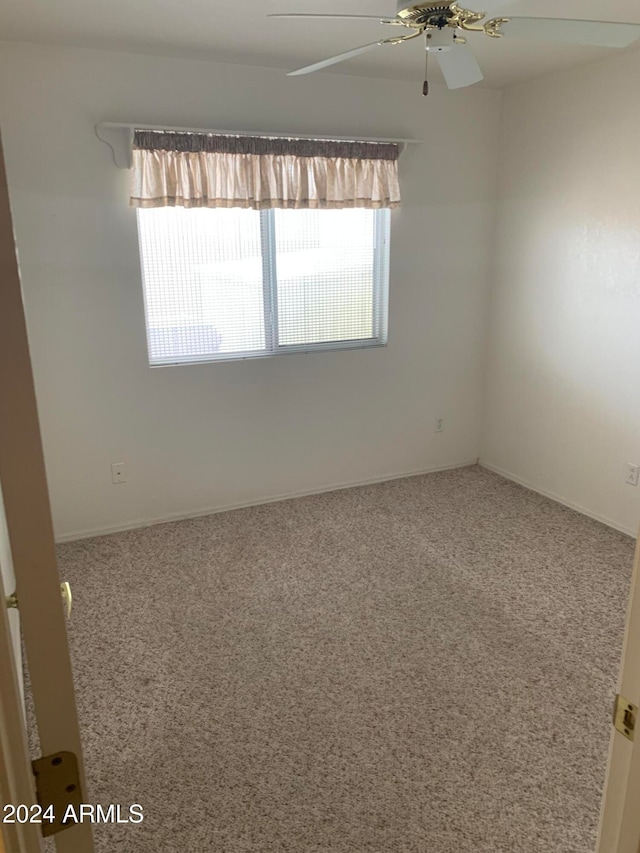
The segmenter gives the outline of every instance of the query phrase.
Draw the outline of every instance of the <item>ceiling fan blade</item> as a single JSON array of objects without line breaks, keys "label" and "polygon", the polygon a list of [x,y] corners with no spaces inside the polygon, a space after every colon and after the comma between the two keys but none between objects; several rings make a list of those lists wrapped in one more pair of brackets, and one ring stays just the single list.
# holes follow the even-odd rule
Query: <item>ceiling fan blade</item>
[{"label": "ceiling fan blade", "polygon": [[380,15],[376,16],[375,15],[341,14],[322,14],[300,13],[273,13],[266,16],[270,18],[302,19],[345,20],[374,20],[382,23],[389,20],[394,19]]},{"label": "ceiling fan blade", "polygon": [[465,44],[457,44],[449,52],[438,52],[436,55],[446,83],[449,89],[457,89],[470,86],[483,80],[484,76],[469,46]]},{"label": "ceiling fan blade", "polygon": [[559,19],[514,17],[503,28],[505,35],[517,38],[530,39],[615,48],[625,48],[640,38],[640,25],[636,24]]},{"label": "ceiling fan blade", "polygon": [[287,76],[294,76],[305,75],[339,63],[373,50],[380,46],[381,42],[375,42],[343,53],[290,72]]}]

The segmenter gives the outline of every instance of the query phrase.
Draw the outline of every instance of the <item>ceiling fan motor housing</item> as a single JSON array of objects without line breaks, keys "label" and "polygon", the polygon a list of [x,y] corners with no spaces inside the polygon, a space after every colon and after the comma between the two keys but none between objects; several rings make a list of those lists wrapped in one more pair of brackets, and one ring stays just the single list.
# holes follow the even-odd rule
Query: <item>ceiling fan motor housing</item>
[{"label": "ceiling fan motor housing", "polygon": [[456,14],[450,9],[456,0],[434,0],[434,2],[425,2],[414,4],[408,4],[406,0],[399,0],[398,4],[397,17],[412,26],[427,26],[440,29],[447,27]]}]

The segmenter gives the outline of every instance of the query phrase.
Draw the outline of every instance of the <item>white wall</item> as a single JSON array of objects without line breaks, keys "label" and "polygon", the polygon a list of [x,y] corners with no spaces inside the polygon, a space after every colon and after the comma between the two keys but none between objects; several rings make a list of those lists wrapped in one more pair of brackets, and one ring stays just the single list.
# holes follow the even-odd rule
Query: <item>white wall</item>
[{"label": "white wall", "polygon": [[634,534],[640,520],[640,491],[625,484],[627,463],[640,463],[640,114],[637,108],[637,82],[640,77],[640,55],[638,51],[510,89],[504,94],[501,139],[501,173],[495,281],[491,312],[482,461],[530,486],[559,498]]},{"label": "white wall", "polygon": [[[420,68],[415,83],[326,75],[295,79],[273,70],[116,53],[4,43],[0,48],[0,113],[56,529],[59,537],[294,493],[473,461],[477,457],[486,294],[493,236],[493,203],[500,94],[480,89],[451,94],[436,86],[428,102],[421,97]],[[409,148],[400,162],[405,207],[393,215],[389,345],[386,349],[303,355],[212,365],[149,369],[147,365],[135,217],[127,205],[128,174],[113,166],[110,149],[96,139],[93,125],[104,120],[248,130],[422,138],[426,144]],[[111,485],[110,462],[127,463],[129,483]],[[434,417],[446,417],[446,433],[434,435]]]}]

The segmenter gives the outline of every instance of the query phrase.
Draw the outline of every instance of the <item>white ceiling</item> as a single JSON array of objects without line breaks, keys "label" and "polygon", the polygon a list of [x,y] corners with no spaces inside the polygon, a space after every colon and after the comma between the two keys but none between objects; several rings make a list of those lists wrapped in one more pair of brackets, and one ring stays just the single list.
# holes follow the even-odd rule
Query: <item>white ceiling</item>
[{"label": "white ceiling", "polygon": [[[266,18],[268,11],[299,11],[357,13],[394,15],[396,0],[205,0],[24,0],[3,0],[0,9],[0,31],[3,39],[71,45],[291,69],[387,36],[390,29],[372,21],[348,21],[340,22],[276,20]],[[485,73],[485,86],[502,87],[560,69],[599,59],[617,51],[521,41],[507,38],[496,40],[474,34],[469,40]],[[636,0],[529,0],[514,0],[506,10],[521,15],[576,18],[640,23],[640,3]],[[420,38],[405,45],[385,47],[324,72],[422,81],[424,53]],[[481,0],[471,0],[463,5],[480,10]]]}]

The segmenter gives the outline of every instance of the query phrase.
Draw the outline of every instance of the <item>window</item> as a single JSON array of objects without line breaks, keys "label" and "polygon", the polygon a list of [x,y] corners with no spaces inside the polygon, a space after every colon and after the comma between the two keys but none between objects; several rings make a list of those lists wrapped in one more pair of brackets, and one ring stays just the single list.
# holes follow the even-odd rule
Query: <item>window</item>
[{"label": "window", "polygon": [[386,344],[387,326],[388,249],[390,221],[389,209],[291,210],[265,210],[161,207],[137,210],[150,365],[154,366],[259,357],[286,353],[377,346]]}]

